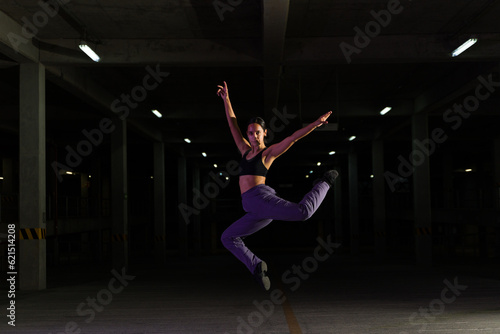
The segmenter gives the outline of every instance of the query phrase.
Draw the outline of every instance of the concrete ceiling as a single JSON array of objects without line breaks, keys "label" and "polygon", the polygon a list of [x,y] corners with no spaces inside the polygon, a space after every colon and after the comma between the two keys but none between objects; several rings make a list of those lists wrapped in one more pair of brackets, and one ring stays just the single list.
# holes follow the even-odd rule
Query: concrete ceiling
[{"label": "concrete ceiling", "polygon": [[[391,0],[387,1],[315,0],[220,0],[212,1],[190,0],[54,0],[50,1],[0,0],[0,90],[2,150],[8,150],[17,140],[15,135],[18,119],[18,63],[35,61],[43,63],[47,70],[47,137],[61,147],[81,140],[81,130],[97,127],[99,119],[126,105],[125,97],[147,92],[140,101],[132,99],[127,117],[134,137],[140,144],[153,140],[163,140],[172,151],[209,163],[236,158],[237,152],[228,130],[222,102],[216,95],[216,86],[227,80],[234,109],[243,128],[250,117],[261,115],[270,123],[275,118],[275,141],[290,134],[304,123],[310,122],[330,109],[334,112],[331,120],[338,130],[315,132],[294,147],[290,162],[303,161],[304,166],[328,158],[326,153],[334,149],[340,154],[355,150],[368,152],[373,138],[411,146],[411,114],[429,113],[429,129],[450,127],[442,120],[446,110],[475,93],[479,75],[499,83],[500,35],[500,2],[488,0]],[[456,131],[448,131],[451,142],[479,145],[497,135],[499,95],[495,90]],[[95,64],[79,50],[78,44],[84,37],[102,58]],[[459,57],[451,58],[450,52],[470,37],[478,38],[478,43]],[[379,112],[385,105],[394,107],[389,114],[380,117]],[[160,110],[164,118],[158,119],[149,111],[154,108]],[[159,83],[153,87],[152,72],[158,73]],[[352,134],[358,137],[353,143],[347,140]],[[183,143],[185,137],[191,138],[192,144]],[[208,154],[207,160],[201,157],[202,150]],[[289,124],[281,130],[283,119]]]}]

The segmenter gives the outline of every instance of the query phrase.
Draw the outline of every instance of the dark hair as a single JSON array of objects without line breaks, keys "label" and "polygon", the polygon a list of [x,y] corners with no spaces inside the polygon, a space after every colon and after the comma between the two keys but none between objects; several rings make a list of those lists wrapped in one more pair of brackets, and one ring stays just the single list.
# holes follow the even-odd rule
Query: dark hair
[{"label": "dark hair", "polygon": [[259,124],[265,130],[267,129],[265,121],[260,117],[255,117],[251,119],[250,119],[248,123],[247,124],[247,128],[248,126],[249,125],[255,123]]}]

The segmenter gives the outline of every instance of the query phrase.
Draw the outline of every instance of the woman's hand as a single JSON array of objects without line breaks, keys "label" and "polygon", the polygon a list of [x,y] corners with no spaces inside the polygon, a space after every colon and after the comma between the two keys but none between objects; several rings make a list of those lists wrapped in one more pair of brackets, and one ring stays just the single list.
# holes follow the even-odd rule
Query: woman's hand
[{"label": "woman's hand", "polygon": [[228,94],[228,90],[226,82],[224,80],[224,86],[218,85],[219,90],[218,88],[217,95],[220,96],[223,100],[229,99]]},{"label": "woman's hand", "polygon": [[314,123],[316,126],[317,127],[322,126],[320,125],[326,124],[328,123],[327,119],[329,118],[332,113],[332,111],[330,111],[328,112],[317,119]]}]

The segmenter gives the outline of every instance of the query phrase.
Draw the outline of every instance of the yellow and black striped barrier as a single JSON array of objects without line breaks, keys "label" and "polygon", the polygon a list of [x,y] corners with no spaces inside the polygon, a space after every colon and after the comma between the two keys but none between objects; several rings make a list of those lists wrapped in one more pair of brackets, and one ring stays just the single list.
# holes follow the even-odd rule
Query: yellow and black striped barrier
[{"label": "yellow and black striped barrier", "polygon": [[124,242],[128,240],[128,238],[127,234],[113,234],[112,237],[112,242]]},{"label": "yellow and black striped barrier", "polygon": [[432,235],[432,228],[430,227],[416,227],[415,230],[415,232],[417,236]]},{"label": "yellow and black striped barrier", "polygon": [[46,239],[46,229],[44,228],[21,228],[19,231],[19,239],[22,240],[39,240]]},{"label": "yellow and black striped barrier", "polygon": [[161,242],[166,240],[166,239],[165,235],[154,235],[156,236],[154,238],[156,242]]}]

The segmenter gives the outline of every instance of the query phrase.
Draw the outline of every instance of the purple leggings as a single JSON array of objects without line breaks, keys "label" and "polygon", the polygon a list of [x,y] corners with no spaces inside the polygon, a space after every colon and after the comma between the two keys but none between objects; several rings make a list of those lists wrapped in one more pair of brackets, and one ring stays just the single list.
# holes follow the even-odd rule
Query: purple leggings
[{"label": "purple leggings", "polygon": [[258,231],[268,225],[272,220],[295,221],[303,221],[308,219],[312,216],[324,199],[330,187],[327,182],[321,181],[316,184],[309,193],[308,192],[299,203],[294,203],[283,199],[277,196],[275,190],[268,186],[263,184],[254,187],[242,194],[242,199],[243,209],[248,213],[235,222],[226,229],[221,236],[221,240],[224,246],[244,264],[252,274],[256,267],[262,260],[260,259],[247,248],[242,239]]}]

